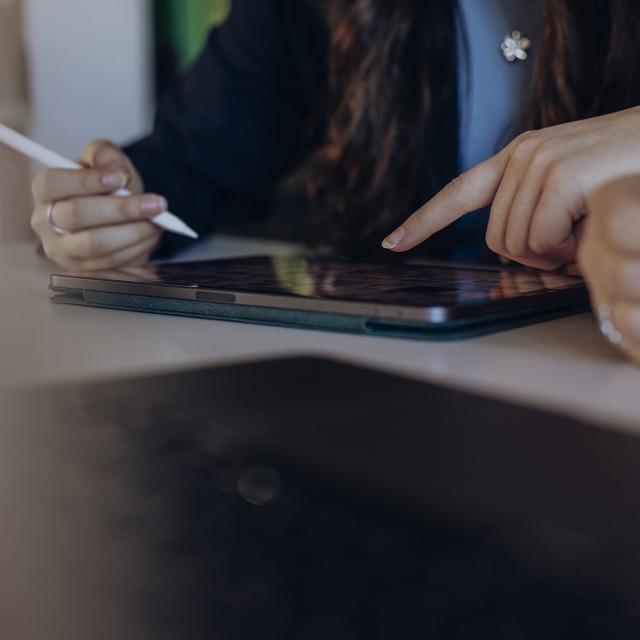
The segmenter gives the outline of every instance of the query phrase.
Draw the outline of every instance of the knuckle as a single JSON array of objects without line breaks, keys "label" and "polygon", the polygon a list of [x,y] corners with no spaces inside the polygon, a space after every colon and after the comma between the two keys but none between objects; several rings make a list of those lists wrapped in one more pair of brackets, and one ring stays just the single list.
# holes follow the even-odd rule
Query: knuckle
[{"label": "knuckle", "polygon": [[109,140],[100,139],[90,143],[87,150],[92,160],[93,167],[109,167],[114,169],[127,170],[127,165],[125,161],[124,153],[119,147]]},{"label": "knuckle", "polygon": [[87,255],[91,256],[100,255],[103,249],[103,244],[104,244],[101,240],[101,235],[98,233],[93,233],[89,232],[87,235],[87,247],[88,253]]},{"label": "knuckle", "polygon": [[464,184],[464,180],[462,176],[457,176],[443,188],[441,192],[443,196],[447,198],[454,199],[458,197],[462,193]]},{"label": "knuckle", "polygon": [[107,139],[96,139],[93,143],[96,159],[99,159],[99,155],[109,154],[115,152],[119,152],[119,148],[114,143]]},{"label": "knuckle", "polygon": [[78,257],[87,258],[93,257],[97,252],[99,248],[99,242],[95,233],[85,232],[77,235],[76,244],[76,252]]},{"label": "knuckle", "polygon": [[69,270],[73,269],[74,265],[72,260],[70,260],[68,256],[61,252],[57,242],[43,242],[43,251],[46,257],[63,268]]},{"label": "knuckle", "polygon": [[494,234],[487,233],[485,237],[486,243],[489,249],[496,254],[501,254],[505,252],[503,248],[493,235]]},{"label": "knuckle", "polygon": [[145,250],[144,254],[146,259],[152,253],[160,238],[160,235],[155,233],[145,240]]},{"label": "knuckle", "polygon": [[72,199],[59,204],[61,205],[56,210],[56,215],[58,219],[58,225],[65,229],[72,229],[81,227],[81,215],[79,203],[77,199]]},{"label": "knuckle", "polygon": [[512,237],[508,236],[505,239],[504,245],[507,253],[511,256],[515,258],[523,257],[524,251],[522,245],[518,240]]},{"label": "knuckle", "polygon": [[550,163],[545,186],[549,189],[555,191],[564,187],[570,179],[571,175],[570,167],[562,160],[558,160]]},{"label": "knuckle", "polygon": [[117,208],[119,218],[123,220],[131,220],[139,217],[140,206],[140,202],[138,198],[121,198],[118,202]]},{"label": "knuckle", "polygon": [[525,143],[536,142],[536,143],[540,140],[541,136],[541,132],[536,130],[528,130],[518,135],[515,139],[516,144],[521,144]]},{"label": "knuckle", "polygon": [[152,241],[152,239],[160,235],[160,229],[156,226],[150,222],[144,222],[142,226],[143,228],[142,238],[145,240]]},{"label": "knuckle", "polygon": [[91,193],[95,191],[100,191],[104,190],[97,175],[95,171],[87,170],[81,172],[80,182],[81,188],[83,193]]},{"label": "knuckle", "polygon": [[45,241],[43,243],[43,250],[46,257],[52,260],[57,261],[56,258],[56,253],[54,249],[50,243]]},{"label": "knuckle", "polygon": [[545,256],[551,251],[552,247],[547,239],[540,235],[533,233],[532,234],[529,240],[529,248],[534,255],[541,256]]},{"label": "knuckle", "polygon": [[515,145],[512,151],[511,156],[511,160],[516,163],[519,163],[529,159],[533,152],[532,145],[529,141],[525,142],[523,141]]},{"label": "knuckle", "polygon": [[33,183],[33,192],[36,199],[42,202],[45,202],[49,200],[53,191],[55,180],[52,170],[45,170],[36,177]]},{"label": "knuckle", "polygon": [[427,221],[428,217],[425,208],[421,208],[412,215],[413,223],[418,226],[423,226]]},{"label": "knuckle", "polygon": [[530,158],[540,144],[539,132],[529,131],[518,136],[512,143],[511,157],[517,161]]},{"label": "knuckle", "polygon": [[94,164],[96,157],[101,151],[104,146],[109,142],[103,139],[95,139],[88,143],[84,148],[82,153],[82,157],[89,163]]},{"label": "knuckle", "polygon": [[548,143],[541,143],[536,149],[532,151],[529,163],[533,170],[541,171],[543,172],[549,166],[554,164],[555,152]]},{"label": "knuckle", "polygon": [[42,224],[42,220],[38,210],[36,208],[32,214],[30,219],[30,223],[31,229],[35,232],[39,234]]}]

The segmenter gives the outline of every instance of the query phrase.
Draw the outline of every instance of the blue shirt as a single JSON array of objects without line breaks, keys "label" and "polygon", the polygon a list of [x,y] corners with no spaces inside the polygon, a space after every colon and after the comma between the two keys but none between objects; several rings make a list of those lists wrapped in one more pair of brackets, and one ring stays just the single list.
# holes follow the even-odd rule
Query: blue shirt
[{"label": "blue shirt", "polygon": [[[460,171],[463,172],[493,155],[511,141],[518,132],[518,126],[529,91],[534,60],[531,54],[525,61],[516,60],[510,63],[504,57],[500,46],[508,33],[518,29],[534,40],[530,53],[534,55],[536,43],[535,34],[525,31],[526,25],[514,24],[505,11],[503,0],[459,0],[462,24],[458,24],[460,119]],[[531,0],[510,0],[511,5],[532,5]],[[466,35],[468,56],[466,55],[464,41]]]},{"label": "blue shirt", "polygon": [[[458,21],[459,91],[460,128],[459,169],[461,173],[492,156],[509,143],[518,133],[529,92],[541,12],[539,0],[509,0],[508,10],[504,0],[459,0],[460,16]],[[488,209],[465,216],[456,223],[457,240],[453,258],[460,260],[485,260],[487,250],[482,239],[488,216]],[[533,45],[526,60],[507,62],[500,47],[506,35],[517,29],[532,39]]]}]

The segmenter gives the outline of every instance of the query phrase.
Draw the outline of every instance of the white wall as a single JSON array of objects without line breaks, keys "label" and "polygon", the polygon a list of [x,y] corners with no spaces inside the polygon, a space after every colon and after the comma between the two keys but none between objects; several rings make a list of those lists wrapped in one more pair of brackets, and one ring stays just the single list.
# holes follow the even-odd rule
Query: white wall
[{"label": "white wall", "polygon": [[120,143],[139,137],[149,130],[152,120],[153,93],[151,47],[151,15],[150,0],[25,0],[25,24],[31,98],[31,135],[38,141],[71,158],[77,158],[84,144],[95,138],[108,138]]},{"label": "white wall", "polygon": [[[0,123],[25,131],[28,119],[28,111],[26,101],[21,12],[20,2],[0,0]],[[0,145],[0,243],[22,240],[30,237],[29,221],[31,210],[31,200],[29,184],[29,164],[24,157],[5,146]]]}]

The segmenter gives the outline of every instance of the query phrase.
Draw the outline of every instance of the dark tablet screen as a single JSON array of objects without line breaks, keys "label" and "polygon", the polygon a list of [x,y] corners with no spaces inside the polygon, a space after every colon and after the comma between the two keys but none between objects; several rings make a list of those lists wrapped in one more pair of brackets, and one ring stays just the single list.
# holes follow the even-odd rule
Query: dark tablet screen
[{"label": "dark tablet screen", "polygon": [[584,289],[584,282],[579,278],[544,272],[528,272],[511,269],[411,264],[343,262],[316,260],[295,256],[229,259],[200,262],[162,264],[139,268],[130,268],[115,272],[92,273],[93,278],[132,282],[142,282],[249,293],[270,294],[310,298],[418,307],[452,306],[531,296],[569,289]]}]

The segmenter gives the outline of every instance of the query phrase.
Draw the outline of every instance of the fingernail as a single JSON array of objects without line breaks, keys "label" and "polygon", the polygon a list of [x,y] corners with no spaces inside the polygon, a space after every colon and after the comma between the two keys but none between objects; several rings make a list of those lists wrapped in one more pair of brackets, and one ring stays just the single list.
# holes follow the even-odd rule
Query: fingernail
[{"label": "fingernail", "polygon": [[382,243],[382,247],[385,249],[393,249],[401,242],[405,235],[404,228],[400,227],[386,238]]},{"label": "fingernail", "polygon": [[118,189],[123,188],[127,185],[129,179],[127,175],[123,173],[119,172],[112,173],[106,174],[102,177],[102,183],[106,188],[114,191]]},{"label": "fingernail", "polygon": [[163,196],[148,195],[142,200],[141,207],[142,214],[153,216],[167,211],[168,207],[167,201]]}]

